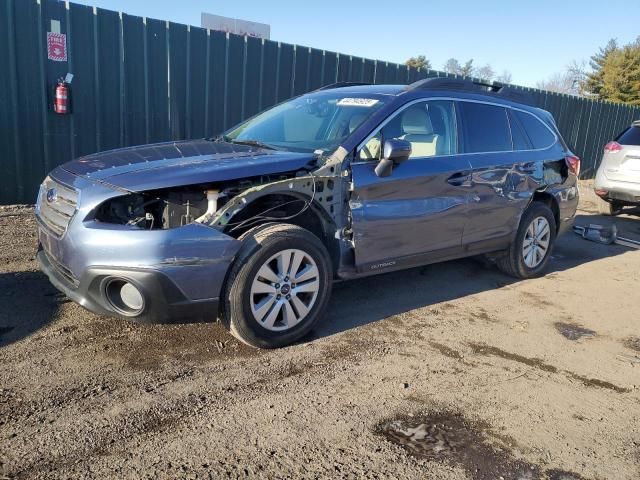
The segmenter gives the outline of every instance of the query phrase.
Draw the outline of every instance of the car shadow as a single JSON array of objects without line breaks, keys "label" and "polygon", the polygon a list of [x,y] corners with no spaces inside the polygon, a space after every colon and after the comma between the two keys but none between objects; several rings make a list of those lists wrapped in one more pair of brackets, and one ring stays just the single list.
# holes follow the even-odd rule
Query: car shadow
[{"label": "car shadow", "polygon": [[[499,272],[495,266],[488,266],[476,259],[462,259],[334,284],[331,302],[324,320],[310,335],[299,343],[332,335],[412,310],[507,286],[519,281]],[[54,322],[61,304],[70,301],[50,284],[45,275],[38,271],[0,272],[0,349],[26,337]],[[569,232],[559,238],[546,274],[569,269],[596,260],[622,254],[633,249],[616,245],[603,245],[585,240]],[[640,240],[640,209],[637,213],[626,210],[624,215],[613,217],[594,215],[577,215],[575,225],[597,224],[608,225],[615,222],[620,236]]]},{"label": "car shadow", "polygon": [[5,347],[28,336],[53,322],[60,304],[68,300],[51,285],[45,275],[37,271],[20,271],[20,272],[0,273],[0,348]]},{"label": "car shadow", "polygon": [[[331,301],[324,320],[304,341],[325,337],[419,308],[426,307],[514,284],[520,281],[502,273],[495,267],[477,259],[467,258],[339,283],[334,284]],[[622,254],[634,249],[617,245],[604,245],[586,240],[570,231],[559,237],[545,275],[570,269],[586,263]],[[604,224],[616,223],[620,235],[640,240],[640,222],[632,216],[607,217],[595,215],[577,215],[575,225]]]}]

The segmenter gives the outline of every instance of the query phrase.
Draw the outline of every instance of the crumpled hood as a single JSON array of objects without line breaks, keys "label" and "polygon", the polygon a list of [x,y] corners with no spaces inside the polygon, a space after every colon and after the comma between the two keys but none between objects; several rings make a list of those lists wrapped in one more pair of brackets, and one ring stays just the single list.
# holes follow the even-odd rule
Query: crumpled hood
[{"label": "crumpled hood", "polygon": [[210,141],[202,139],[196,140],[163,143],[124,148],[98,153],[82,157],[62,165],[64,170],[82,177],[132,191],[139,191],[200,183],[216,182],[262,175],[282,173],[299,169],[313,164],[314,158],[313,154],[268,150],[244,145]]}]

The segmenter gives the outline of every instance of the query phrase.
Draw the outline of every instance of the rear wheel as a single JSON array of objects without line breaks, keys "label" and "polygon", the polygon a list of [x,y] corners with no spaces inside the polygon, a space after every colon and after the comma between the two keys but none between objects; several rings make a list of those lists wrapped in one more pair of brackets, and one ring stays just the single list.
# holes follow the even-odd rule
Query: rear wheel
[{"label": "rear wheel", "polygon": [[598,207],[599,213],[604,215],[611,216],[619,215],[622,211],[623,207],[622,203],[614,200],[608,201],[599,198],[598,203]]},{"label": "rear wheel", "polygon": [[285,224],[273,224],[254,229],[243,236],[243,244],[238,254],[226,283],[222,320],[231,333],[244,343],[261,348],[275,348],[291,344],[309,332],[321,317],[329,300],[332,274],[331,266],[326,248],[316,236],[307,230],[297,226]]},{"label": "rear wheel", "polygon": [[549,260],[556,236],[556,220],[551,210],[546,204],[539,202],[533,202],[523,215],[515,239],[504,256],[497,260],[498,267],[504,272],[512,276],[523,279],[535,277],[541,274]]}]

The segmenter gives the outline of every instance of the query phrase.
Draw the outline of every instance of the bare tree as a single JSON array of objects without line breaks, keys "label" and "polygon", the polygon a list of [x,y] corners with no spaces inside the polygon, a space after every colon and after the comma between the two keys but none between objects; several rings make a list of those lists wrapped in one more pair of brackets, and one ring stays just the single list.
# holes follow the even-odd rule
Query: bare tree
[{"label": "bare tree", "polygon": [[[470,77],[477,77],[485,81],[491,81],[496,78],[496,74],[492,67],[488,64],[480,68],[475,68],[473,64],[473,59],[470,59],[462,65],[456,58],[450,58],[444,63],[443,70],[448,73]],[[497,80],[503,83],[511,83],[512,77],[511,73],[507,70],[504,70],[497,78]]]},{"label": "bare tree", "polygon": [[561,93],[575,95],[584,95],[584,84],[586,77],[586,61],[574,61],[566,67],[565,71],[553,74],[548,79],[537,82],[536,86],[540,89]]},{"label": "bare tree", "polygon": [[558,72],[553,74],[545,80],[539,81],[536,83],[536,87],[540,89],[554,92],[567,94],[571,93],[573,86],[573,80],[571,76],[566,72]]},{"label": "bare tree", "polygon": [[503,71],[495,80],[501,83],[508,84],[512,83],[512,73],[507,70],[503,70]]},{"label": "bare tree", "polygon": [[462,65],[456,58],[449,58],[443,67],[443,70],[448,73],[453,74],[465,76],[473,76],[475,71],[475,67],[473,65],[473,59],[470,59]]},{"label": "bare tree", "polygon": [[473,76],[475,69],[473,65],[473,59],[470,59],[461,67],[460,74],[466,76]]},{"label": "bare tree", "polygon": [[480,68],[479,68],[475,71],[475,75],[479,78],[484,81],[491,81],[493,80],[495,76],[495,72],[492,67],[488,64],[486,64],[486,65]]},{"label": "bare tree", "polygon": [[448,59],[443,68],[444,71],[450,74],[457,74],[457,75],[461,74],[462,68],[458,60],[454,58],[449,58],[451,59]]}]

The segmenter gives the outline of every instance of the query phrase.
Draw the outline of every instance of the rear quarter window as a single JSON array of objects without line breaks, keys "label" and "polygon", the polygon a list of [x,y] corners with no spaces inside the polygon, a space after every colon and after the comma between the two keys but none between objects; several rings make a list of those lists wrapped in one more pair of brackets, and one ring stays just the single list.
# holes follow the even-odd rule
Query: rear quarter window
[{"label": "rear quarter window", "polygon": [[545,124],[534,115],[521,111],[516,110],[513,112],[525,130],[532,144],[534,149],[542,149],[550,147],[555,141],[555,136]]},{"label": "rear quarter window", "polygon": [[640,145],[640,127],[632,126],[623,131],[615,140],[620,144],[623,145],[632,145],[636,146]]}]

